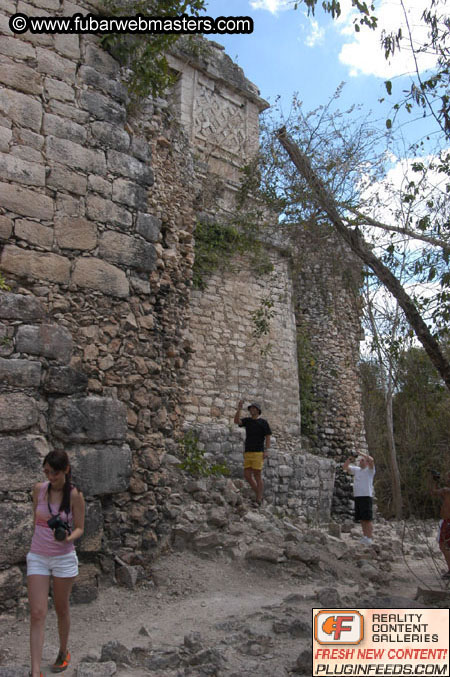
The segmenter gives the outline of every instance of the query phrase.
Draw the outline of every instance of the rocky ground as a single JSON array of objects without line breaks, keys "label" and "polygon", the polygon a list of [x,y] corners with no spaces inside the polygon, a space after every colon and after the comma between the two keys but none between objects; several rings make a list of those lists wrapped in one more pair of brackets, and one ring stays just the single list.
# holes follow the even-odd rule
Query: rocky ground
[{"label": "rocky ground", "polygon": [[[122,585],[111,586],[101,582],[97,599],[91,603],[73,605],[70,649],[74,658],[66,676],[99,677],[114,675],[135,677],[151,675],[163,677],[206,676],[243,677],[255,675],[276,677],[293,674],[311,675],[311,608],[411,608],[448,606],[448,592],[440,579],[443,561],[436,543],[434,522],[397,524],[377,519],[375,544],[370,548],[359,544],[360,530],[351,523],[314,525],[270,506],[256,508],[239,481],[223,480],[188,482],[181,509],[175,513],[171,547],[147,571],[132,561],[117,563]],[[0,616],[0,677],[26,677],[28,666],[28,619],[25,611],[21,616]],[[45,675],[57,652],[56,621],[52,608],[48,615],[43,665]]]}]

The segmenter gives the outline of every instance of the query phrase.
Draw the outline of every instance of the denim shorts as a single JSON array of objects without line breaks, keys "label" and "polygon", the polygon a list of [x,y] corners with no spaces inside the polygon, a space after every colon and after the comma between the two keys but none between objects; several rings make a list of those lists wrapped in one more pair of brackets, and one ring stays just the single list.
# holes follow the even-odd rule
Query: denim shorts
[{"label": "denim shorts", "polygon": [[27,576],[34,575],[40,575],[53,576],[59,578],[70,578],[78,575],[78,560],[75,550],[67,554],[55,556],[47,556],[29,552],[27,555]]}]

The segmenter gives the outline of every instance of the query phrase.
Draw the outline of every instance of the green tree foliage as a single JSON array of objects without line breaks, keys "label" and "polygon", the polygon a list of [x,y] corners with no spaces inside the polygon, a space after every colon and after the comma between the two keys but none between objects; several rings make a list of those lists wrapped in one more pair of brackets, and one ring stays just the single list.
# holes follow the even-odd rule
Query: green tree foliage
[{"label": "green tree foliage", "polygon": [[[163,94],[167,87],[173,83],[174,77],[169,68],[166,55],[169,50],[181,36],[177,34],[122,34],[117,33],[103,36],[102,45],[116,57],[128,70],[128,76],[126,81],[131,101],[131,105],[135,105],[148,95],[157,96]],[[105,0],[104,8],[106,13],[115,16],[127,16],[141,14],[146,17],[172,17],[187,14],[197,17],[205,7],[205,0]]]},{"label": "green tree foliage", "polygon": [[[406,516],[425,518],[437,516],[437,505],[430,495],[430,473],[431,469],[446,473],[450,465],[450,395],[422,349],[410,348],[399,361],[398,384],[393,403],[397,454],[402,482],[402,489]],[[387,448],[387,433],[384,408],[384,390],[379,367],[375,362],[367,361],[360,366],[363,379],[363,397],[367,439],[370,452],[377,460],[376,491],[380,509],[388,517],[392,515],[392,498],[390,470]]]},{"label": "green tree foliage", "polygon": [[[402,49],[411,53],[415,66],[415,72],[411,77],[410,87],[406,90],[403,85],[399,93],[391,80],[385,82],[387,96],[401,96],[393,105],[393,118],[388,118],[386,125],[388,129],[392,129],[395,118],[400,110],[410,113],[420,109],[425,117],[432,117],[446,137],[450,139],[450,22],[445,0],[432,0],[421,16],[423,23],[428,29],[427,38],[421,42],[415,35],[416,26],[411,25],[408,16],[408,0],[400,0],[404,18],[403,26],[399,26],[390,32],[383,31],[380,46],[384,51],[385,58],[389,59],[398,51]],[[354,30],[358,32],[362,29],[377,29],[378,21],[374,4],[352,0],[352,7],[355,11],[353,19]],[[335,20],[341,16],[341,7],[338,0],[300,0],[292,3],[295,9],[302,5],[306,5],[308,12],[314,14],[318,5]],[[421,54],[434,55],[435,66],[423,75],[418,64]]]}]

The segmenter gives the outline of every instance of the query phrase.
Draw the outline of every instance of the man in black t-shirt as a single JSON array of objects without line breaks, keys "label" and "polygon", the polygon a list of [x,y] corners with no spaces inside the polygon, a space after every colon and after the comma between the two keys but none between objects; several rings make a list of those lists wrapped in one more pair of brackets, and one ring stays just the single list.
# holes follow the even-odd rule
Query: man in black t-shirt
[{"label": "man in black t-shirt", "polygon": [[270,446],[270,437],[272,433],[269,425],[267,421],[260,417],[261,411],[260,405],[256,403],[251,404],[248,408],[251,417],[241,418],[241,412],[244,400],[240,400],[238,404],[234,419],[235,424],[246,428],[246,433],[244,457],[244,476],[256,494],[256,500],[258,504],[262,504],[263,490],[262,470],[265,457],[267,457]]}]

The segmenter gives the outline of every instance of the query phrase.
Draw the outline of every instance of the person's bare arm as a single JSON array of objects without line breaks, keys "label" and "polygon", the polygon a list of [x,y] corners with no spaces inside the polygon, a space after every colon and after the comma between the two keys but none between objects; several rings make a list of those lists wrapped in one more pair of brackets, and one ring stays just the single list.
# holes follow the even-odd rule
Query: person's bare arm
[{"label": "person's bare arm", "polygon": [[238,403],[236,412],[234,418],[234,423],[238,425],[240,425],[239,424],[241,420],[241,412],[243,404],[243,400],[240,400]]},{"label": "person's bare arm", "polygon": [[74,528],[71,534],[66,537],[66,542],[74,541],[81,537],[84,532],[85,510],[85,501],[82,493],[76,489],[72,489],[72,505],[71,507],[73,515],[73,522]]},{"label": "person's bare arm", "polygon": [[367,454],[360,452],[360,454],[359,455],[366,459],[368,464],[369,468],[373,469],[374,467],[374,459],[368,454]]},{"label": "person's bare arm", "polygon": [[342,468],[345,472],[349,472],[349,467],[355,459],[353,458],[355,457],[349,457],[344,463],[342,467]]}]

